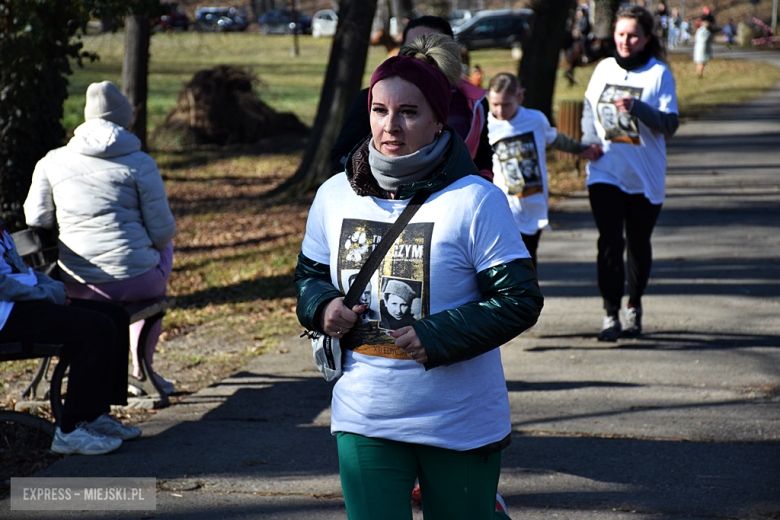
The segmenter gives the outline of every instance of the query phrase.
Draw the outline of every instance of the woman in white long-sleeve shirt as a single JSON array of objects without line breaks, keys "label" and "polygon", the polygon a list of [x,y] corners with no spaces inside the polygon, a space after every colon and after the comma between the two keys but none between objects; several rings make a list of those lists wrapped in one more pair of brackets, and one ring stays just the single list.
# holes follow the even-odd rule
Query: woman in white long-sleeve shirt
[{"label": "woman in white long-sleeve shirt", "polygon": [[[664,62],[665,50],[661,41],[653,32],[653,16],[643,8],[634,5],[618,10],[614,34],[616,48],[615,57],[604,60],[596,67],[586,92],[582,123],[584,144],[602,144],[604,153],[600,159],[589,164],[587,182],[592,210],[599,231],[597,264],[598,268],[598,283],[606,312],[601,332],[597,338],[601,341],[616,341],[621,335],[629,337],[639,335],[642,329],[642,297],[649,278],[652,262],[651,236],[665,196],[666,155],[665,138],[673,135],[679,124],[674,78]],[[621,326],[619,314],[627,272],[629,298],[625,313],[625,324]],[[624,266],[623,255],[627,243],[627,270]]]},{"label": "woman in white long-sleeve shirt", "polygon": [[[153,159],[141,150],[140,140],[126,129],[132,121],[133,108],[113,83],[106,81],[89,85],[85,110],[86,122],[77,128],[74,136],[66,146],[51,151],[36,165],[30,190],[24,206],[27,225],[59,230],[59,266],[70,295],[76,298],[104,300],[124,303],[164,297],[172,266],[173,245],[171,241],[175,233],[175,222],[169,207],[162,178]],[[135,376],[140,376],[137,351],[140,332],[144,324],[141,320],[130,327]],[[151,364],[161,325],[159,321],[146,344],[146,358]],[[157,376],[164,390],[173,392],[173,384]]]}]

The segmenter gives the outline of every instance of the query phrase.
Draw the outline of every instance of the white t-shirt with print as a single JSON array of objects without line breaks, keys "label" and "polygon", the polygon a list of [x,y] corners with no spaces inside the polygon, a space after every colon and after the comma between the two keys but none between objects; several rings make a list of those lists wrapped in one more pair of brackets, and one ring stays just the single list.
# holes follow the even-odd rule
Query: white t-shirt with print
[{"label": "white t-shirt with print", "polygon": [[[378,313],[375,319],[366,319],[341,341],[355,350],[346,350],[343,375],[333,389],[331,430],[456,450],[469,450],[500,440],[510,432],[508,397],[498,348],[470,360],[429,370],[406,356],[386,333],[387,320],[392,311],[386,303],[394,295],[383,290],[392,288],[406,299],[405,314],[392,317],[401,322],[409,322],[481,299],[476,277],[479,272],[529,255],[513,222],[503,194],[491,184],[476,176],[470,175],[431,195],[393,245],[371,280],[370,308]],[[320,188],[310,211],[302,251],[309,259],[329,265],[334,286],[347,293],[350,276],[358,272],[373,248],[409,202],[357,196],[343,173],[330,179]]]},{"label": "white t-shirt with print", "polygon": [[522,234],[532,235],[548,226],[548,187],[546,161],[546,147],[554,141],[557,136],[557,130],[551,127],[543,112],[519,107],[516,115],[509,121],[498,120],[491,113],[488,117],[489,141],[493,148],[494,183],[506,194],[513,216]]},{"label": "white t-shirt with print", "polygon": [[608,58],[599,63],[591,79],[585,95],[594,113],[594,123],[605,153],[599,160],[588,163],[588,184],[604,183],[616,186],[627,194],[642,194],[653,204],[662,204],[665,197],[665,178],[667,165],[665,139],[663,135],[647,127],[633,115],[620,113],[614,105],[614,100],[623,97],[634,97],[646,103],[651,107],[665,113],[678,113],[674,77],[664,64],[653,58],[642,68],[627,72],[619,66],[614,58]]}]

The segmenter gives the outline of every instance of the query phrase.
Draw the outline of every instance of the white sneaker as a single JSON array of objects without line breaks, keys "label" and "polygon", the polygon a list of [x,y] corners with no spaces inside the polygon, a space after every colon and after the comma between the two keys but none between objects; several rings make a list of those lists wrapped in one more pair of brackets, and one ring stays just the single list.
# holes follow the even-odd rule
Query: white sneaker
[{"label": "white sneaker", "polygon": [[642,334],[642,316],[643,312],[641,307],[633,307],[627,306],[625,310],[625,326],[621,334],[626,337],[636,337]]},{"label": "white sneaker", "polygon": [[86,427],[90,430],[106,436],[123,440],[131,440],[140,436],[142,432],[140,428],[123,424],[114,418],[107,414],[103,414],[93,421],[86,423]]},{"label": "white sneaker", "polygon": [[101,455],[114,451],[121,446],[123,441],[119,438],[109,437],[89,429],[84,425],[87,423],[79,423],[78,427],[72,432],[64,434],[58,426],[50,449],[55,453],[64,454]]},{"label": "white sneaker", "polygon": [[616,317],[608,315],[604,317],[603,322],[602,330],[597,337],[598,341],[616,342],[620,336],[621,332],[621,325],[619,321]]}]

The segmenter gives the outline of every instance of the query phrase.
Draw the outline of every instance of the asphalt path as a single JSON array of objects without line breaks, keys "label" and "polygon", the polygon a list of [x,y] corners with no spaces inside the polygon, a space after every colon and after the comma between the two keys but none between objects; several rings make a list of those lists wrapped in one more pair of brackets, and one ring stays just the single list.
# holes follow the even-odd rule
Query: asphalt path
[{"label": "asphalt path", "polygon": [[[585,193],[575,194],[552,215],[553,231],[543,234],[539,251],[539,278],[547,301],[538,325],[502,348],[513,426],[513,443],[505,450],[499,488],[513,518],[588,520],[657,519],[780,520],[780,153],[780,86],[754,102],[727,107],[685,124],[668,144],[667,198],[654,235],[654,268],[645,299],[645,335],[608,345],[595,340],[603,314],[595,281],[596,233]],[[144,512],[10,512],[8,499],[0,503],[2,518],[343,519],[345,514],[339,483],[335,441],[328,431],[330,387],[313,368],[309,347],[303,340],[288,337],[279,350],[256,358],[247,370],[160,412],[143,425],[143,437],[104,457],[69,456],[37,475],[52,477],[157,477],[157,510]],[[739,51],[731,56],[779,62],[780,54]]]}]

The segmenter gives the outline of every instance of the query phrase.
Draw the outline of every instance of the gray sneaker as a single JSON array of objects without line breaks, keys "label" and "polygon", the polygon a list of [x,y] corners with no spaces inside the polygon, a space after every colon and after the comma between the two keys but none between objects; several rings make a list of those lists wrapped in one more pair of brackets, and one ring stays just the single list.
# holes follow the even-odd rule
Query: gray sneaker
[{"label": "gray sneaker", "polygon": [[625,312],[625,326],[622,333],[622,337],[636,337],[640,335],[642,331],[642,307],[626,307]]},{"label": "gray sneaker", "polygon": [[107,414],[103,414],[93,421],[86,423],[86,427],[91,430],[106,436],[124,440],[131,440],[140,436],[142,432],[140,428],[132,426],[124,425],[114,418]]},{"label": "gray sneaker", "polygon": [[616,342],[621,333],[621,325],[619,320],[615,317],[609,315],[604,317],[603,322],[602,330],[597,337],[598,341],[609,342]]},{"label": "gray sneaker", "polygon": [[50,449],[55,453],[64,454],[101,455],[114,451],[121,446],[123,441],[118,438],[108,437],[87,428],[85,423],[79,423],[78,427],[72,432],[64,434],[58,426]]}]

